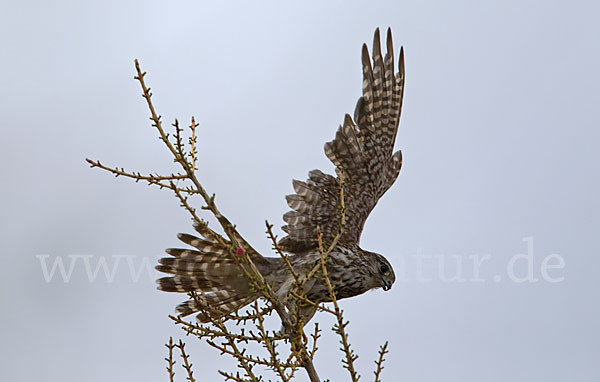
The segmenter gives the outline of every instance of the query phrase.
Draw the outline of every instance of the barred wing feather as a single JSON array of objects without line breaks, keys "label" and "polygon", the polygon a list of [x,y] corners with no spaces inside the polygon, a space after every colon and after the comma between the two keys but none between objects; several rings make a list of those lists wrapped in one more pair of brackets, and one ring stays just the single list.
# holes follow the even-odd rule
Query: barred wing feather
[{"label": "barred wing feather", "polygon": [[291,253],[303,253],[316,247],[317,228],[321,230],[325,242],[329,243],[339,230],[340,224],[340,171],[343,170],[345,212],[346,218],[343,235],[340,243],[348,247],[358,246],[364,223],[377,202],[396,180],[402,164],[402,151],[393,152],[401,111],[405,78],[403,49],[400,50],[398,72],[394,74],[394,57],[391,30],[387,30],[386,53],[382,58],[378,28],[374,35],[372,60],[370,57],[367,46],[363,44],[362,55],[363,79],[362,95],[357,103],[353,119],[346,115],[333,140],[325,144],[325,153],[336,167],[336,178],[317,170],[310,171],[308,178],[305,182],[294,180],[293,185],[295,193],[286,197],[289,207],[293,210],[284,214],[284,220],[287,224],[281,228],[288,234],[279,242],[282,248]]}]

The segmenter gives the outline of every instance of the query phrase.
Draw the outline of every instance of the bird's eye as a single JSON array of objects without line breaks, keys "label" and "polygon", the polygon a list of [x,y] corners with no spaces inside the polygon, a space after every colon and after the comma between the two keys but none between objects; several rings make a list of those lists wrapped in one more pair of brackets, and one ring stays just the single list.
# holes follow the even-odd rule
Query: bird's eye
[{"label": "bird's eye", "polygon": [[383,274],[388,274],[389,272],[390,271],[388,266],[384,264],[380,266],[380,272]]}]

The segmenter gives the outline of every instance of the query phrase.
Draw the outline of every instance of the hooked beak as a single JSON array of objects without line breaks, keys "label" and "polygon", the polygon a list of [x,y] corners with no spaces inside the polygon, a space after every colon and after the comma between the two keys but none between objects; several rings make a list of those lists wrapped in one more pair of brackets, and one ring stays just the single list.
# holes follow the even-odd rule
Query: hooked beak
[{"label": "hooked beak", "polygon": [[392,286],[391,282],[384,280],[383,281],[382,287],[384,291],[386,291],[390,290]]}]

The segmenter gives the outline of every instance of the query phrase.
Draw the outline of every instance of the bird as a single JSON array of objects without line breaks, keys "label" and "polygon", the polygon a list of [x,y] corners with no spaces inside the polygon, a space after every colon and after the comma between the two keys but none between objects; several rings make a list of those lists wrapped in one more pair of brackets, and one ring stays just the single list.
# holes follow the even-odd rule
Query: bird
[{"label": "bird", "polygon": [[[322,256],[317,235],[321,234],[321,243],[326,246],[334,244],[327,261],[327,272],[337,300],[356,296],[374,289],[390,290],[395,281],[394,269],[383,255],[362,249],[359,244],[365,222],[378,201],[397,179],[402,165],[402,151],[393,152],[401,114],[405,79],[404,50],[401,46],[396,72],[391,29],[387,29],[385,57],[382,55],[379,28],[374,33],[372,52],[363,43],[361,54],[363,82],[362,93],[355,107],[354,116],[346,114],[332,141],[326,143],[323,151],[336,168],[334,176],[315,170],[310,171],[306,181],[292,180],[294,193],[285,197],[291,210],[282,216],[286,224],[281,228],[287,235],[278,241],[278,248],[287,253],[289,262],[297,274],[305,274],[319,262]],[[182,317],[197,313],[196,319],[203,324],[217,317],[223,317],[255,301],[260,297],[232,258],[230,246],[211,239],[203,225],[195,224],[195,229],[202,237],[180,233],[177,238],[194,249],[169,248],[165,252],[170,256],[159,259],[156,270],[171,275],[157,280],[159,290],[169,292],[200,292],[175,308]],[[281,257],[265,257],[250,249],[248,254],[263,278],[271,287],[277,297],[285,300],[295,284],[294,277]],[[331,301],[331,295],[323,279],[316,277],[304,283],[302,293],[315,304],[304,304],[297,313],[305,325],[315,315],[318,303]],[[342,178],[343,185],[344,214],[340,212]],[[338,240],[334,243],[332,238],[339,232]]]}]

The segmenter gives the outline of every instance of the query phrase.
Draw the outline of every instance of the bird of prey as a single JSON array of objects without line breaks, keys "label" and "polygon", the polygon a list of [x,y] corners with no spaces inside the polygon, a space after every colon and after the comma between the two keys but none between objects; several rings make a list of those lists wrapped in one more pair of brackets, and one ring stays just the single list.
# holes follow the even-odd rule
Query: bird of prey
[{"label": "bird of prey", "polygon": [[[340,172],[343,171],[345,211],[344,232],[328,257],[327,266],[329,278],[338,299],[352,297],[376,288],[390,289],[396,278],[391,265],[382,255],[364,250],[359,247],[360,236],[367,217],[383,194],[391,187],[400,172],[402,161],[401,151],[393,152],[401,111],[405,78],[403,49],[400,50],[397,73],[395,69],[391,29],[387,30],[386,55],[381,55],[380,34],[378,28],[375,32],[371,58],[366,44],[362,48],[362,67],[363,75],[362,94],[357,103],[353,118],[347,114],[332,141],[325,144],[325,154],[336,167],[336,177],[313,169],[305,182],[293,180],[294,194],[285,197],[291,210],[283,215],[286,225],[281,228],[288,234],[279,241],[279,248],[290,254],[289,260],[297,274],[306,274],[320,259],[317,238],[319,229],[326,245],[331,243],[331,239],[340,230]],[[158,289],[169,292],[201,292],[197,297],[217,313],[207,313],[203,309],[196,317],[201,322],[209,322],[212,316],[228,314],[256,300],[259,296],[252,288],[229,253],[231,249],[203,235],[202,226],[195,226],[204,239],[188,234],[178,234],[179,239],[195,249],[167,249],[168,257],[160,259],[156,270],[172,275],[158,279]],[[285,299],[295,284],[288,267],[281,258],[268,258],[254,252],[249,254],[259,271],[278,296]],[[317,303],[330,301],[330,292],[321,278],[314,278],[304,284],[303,291],[310,300]],[[184,316],[200,311],[197,299],[191,299],[177,306],[177,311]],[[306,305],[299,314],[304,323],[308,322],[317,310],[314,305]]]}]

